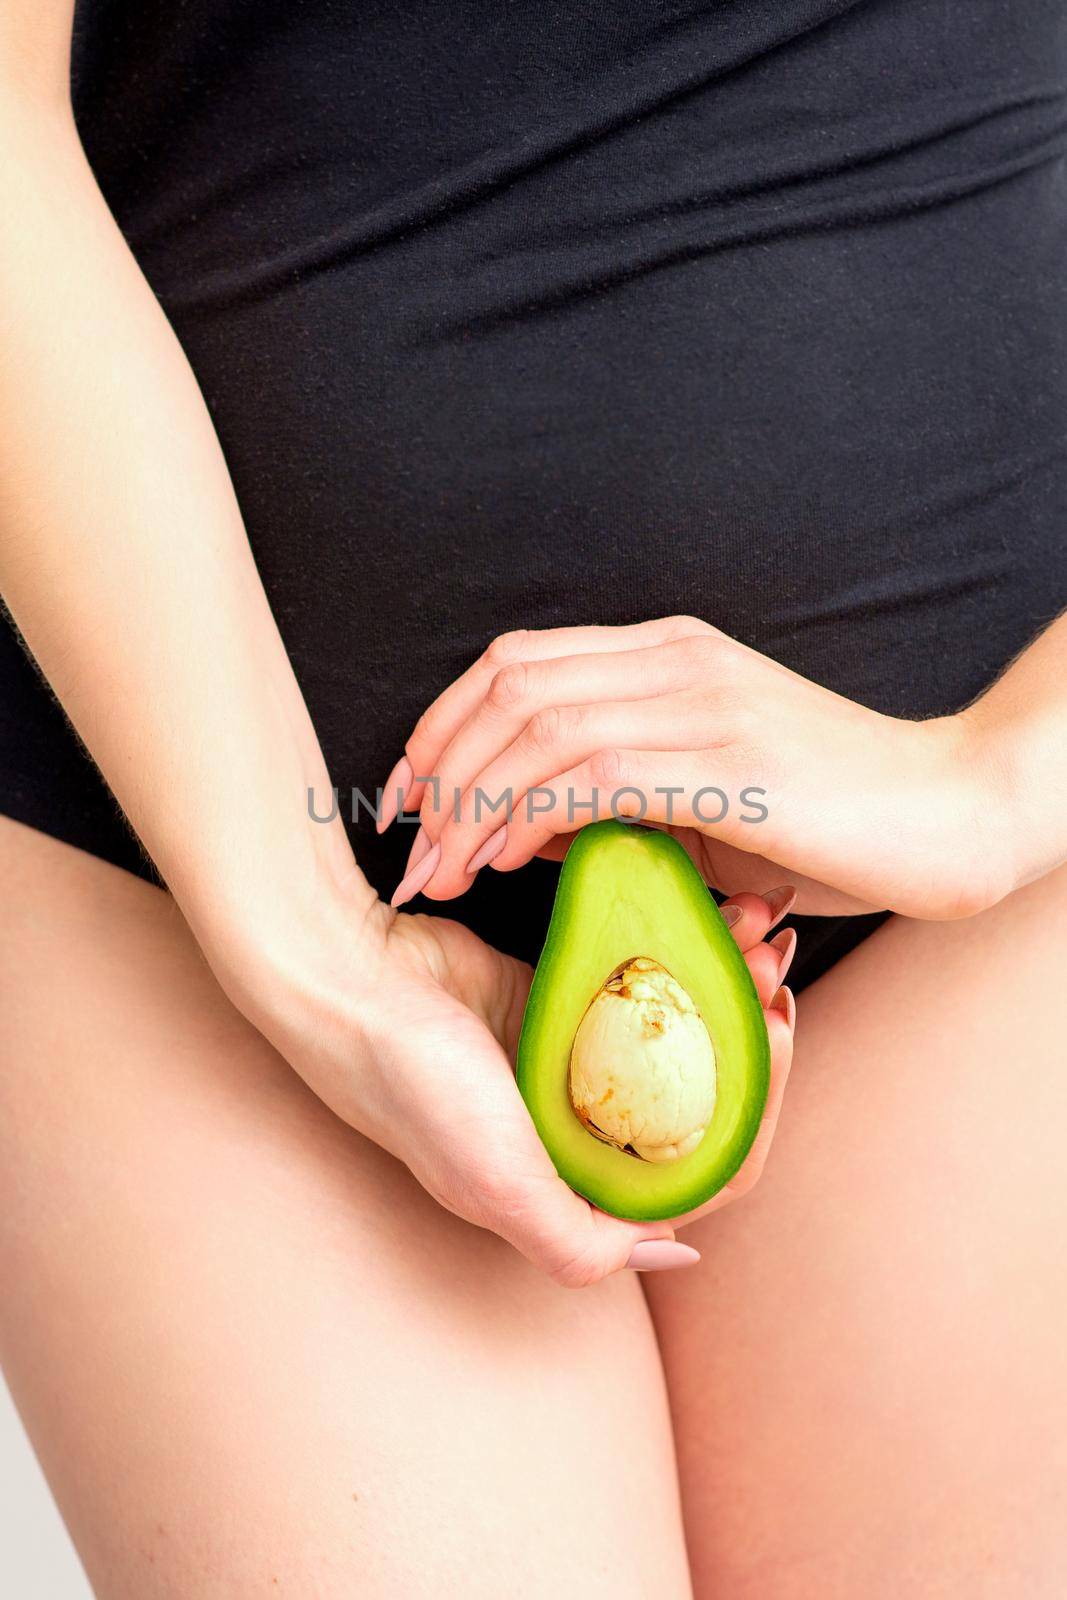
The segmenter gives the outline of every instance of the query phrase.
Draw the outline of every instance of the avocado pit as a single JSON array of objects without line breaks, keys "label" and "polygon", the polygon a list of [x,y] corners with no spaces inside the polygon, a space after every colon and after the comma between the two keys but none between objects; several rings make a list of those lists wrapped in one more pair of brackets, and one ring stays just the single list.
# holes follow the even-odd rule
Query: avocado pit
[{"label": "avocado pit", "polygon": [[684,988],[658,961],[637,955],[615,970],[596,994],[579,1023],[571,1051],[568,1082],[571,1105],[589,1134],[645,1162],[670,1163],[691,1154],[698,1147],[713,1116],[716,1096],[716,1060],[711,1038],[699,1010]]}]

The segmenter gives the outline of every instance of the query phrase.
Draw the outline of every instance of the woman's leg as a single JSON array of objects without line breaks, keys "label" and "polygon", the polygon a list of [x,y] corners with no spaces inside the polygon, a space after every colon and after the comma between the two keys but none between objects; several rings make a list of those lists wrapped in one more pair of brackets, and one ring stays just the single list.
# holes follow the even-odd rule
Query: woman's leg
[{"label": "woman's leg", "polygon": [[689,1592],[668,1416],[657,1350],[637,1280],[629,1274],[578,1294],[555,1288],[499,1240],[451,1217],[425,1196],[403,1168],[334,1119],[222,996],[168,898],[118,870],[10,822],[0,823],[0,875],[7,903],[0,941],[0,1358],[100,1600],[288,1595],[317,1600],[463,1596],[685,1597]]},{"label": "woman's leg", "polygon": [[1059,1600],[1067,1591],[1067,1039],[1067,872],[1061,871],[973,921],[941,927],[892,921],[803,997],[793,1072],[768,1171],[751,1197],[685,1231],[705,1256],[698,1269],[645,1281],[668,1375],[696,1595],[713,1600]]}]

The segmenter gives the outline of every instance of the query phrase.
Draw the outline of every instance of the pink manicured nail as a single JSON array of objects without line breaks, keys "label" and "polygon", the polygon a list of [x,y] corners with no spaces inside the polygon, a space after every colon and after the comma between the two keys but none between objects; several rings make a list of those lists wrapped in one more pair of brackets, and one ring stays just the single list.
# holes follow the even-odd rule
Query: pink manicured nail
[{"label": "pink manicured nail", "polygon": [[719,908],[727,927],[732,928],[740,921],[744,914],[744,909],[735,903],[725,902]]},{"label": "pink manicured nail", "polygon": [[784,1015],[791,1031],[795,1031],[796,1015],[796,1009],[795,998],[791,990],[786,986],[782,986],[777,991],[770,1003],[769,1009],[777,1009]]},{"label": "pink manicured nail", "polygon": [[505,847],[507,842],[507,826],[504,825],[491,835],[475,853],[467,864],[466,871],[470,874],[475,874],[483,867],[487,865],[499,855]]},{"label": "pink manicured nail", "polygon": [[407,872],[393,893],[390,903],[393,908],[397,908],[406,903],[425,887],[434,874],[441,859],[441,847],[439,843],[433,846],[416,867]]},{"label": "pink manicured nail", "polygon": [[406,757],[402,757],[393,768],[383,787],[381,811],[377,824],[377,831],[380,835],[390,826],[403,806],[405,796],[412,783],[414,770]]},{"label": "pink manicured nail", "polygon": [[777,978],[777,985],[783,984],[793,960],[797,945],[797,935],[794,929],[784,930],[768,941],[769,946],[778,951],[781,957]]},{"label": "pink manicured nail", "polygon": [[431,846],[431,841],[424,828],[420,825],[413,840],[405,868],[405,876],[410,873],[425,857]]},{"label": "pink manicured nail", "polygon": [[639,1242],[635,1245],[626,1263],[627,1268],[637,1271],[658,1271],[693,1265],[700,1261],[700,1253],[691,1247],[675,1240],[651,1240]]},{"label": "pink manicured nail", "polygon": [[789,884],[764,893],[761,896],[769,907],[771,914],[771,921],[768,927],[774,927],[792,908],[796,901],[797,895],[796,889]]}]

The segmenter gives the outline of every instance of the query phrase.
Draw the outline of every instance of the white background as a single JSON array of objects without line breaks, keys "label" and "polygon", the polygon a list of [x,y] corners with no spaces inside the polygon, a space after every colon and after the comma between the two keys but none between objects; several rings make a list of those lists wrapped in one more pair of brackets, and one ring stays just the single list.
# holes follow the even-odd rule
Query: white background
[{"label": "white background", "polygon": [[93,1596],[6,1388],[0,1378],[0,1594],[8,1600],[91,1600]]}]

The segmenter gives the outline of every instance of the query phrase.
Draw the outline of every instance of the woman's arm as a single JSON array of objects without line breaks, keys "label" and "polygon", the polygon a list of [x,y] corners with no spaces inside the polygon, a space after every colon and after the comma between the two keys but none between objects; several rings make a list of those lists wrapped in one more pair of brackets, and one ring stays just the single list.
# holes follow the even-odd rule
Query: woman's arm
[{"label": "woman's arm", "polygon": [[[558,855],[564,835],[615,807],[680,832],[711,883],[730,891],[759,888],[787,876],[799,887],[801,912],[829,914],[887,907],[911,916],[946,919],[978,912],[1067,858],[1067,618],[1052,625],[977,703],[959,714],[918,722],[881,715],[822,688],[693,618],[676,617],[625,628],[581,628],[505,635],[427,710],[408,743],[404,773],[435,774],[437,785],[411,783],[404,803],[421,807],[423,833],[412,846],[415,868],[393,897],[401,905],[416,886],[437,900],[460,894],[472,882],[471,863],[511,871],[539,851]],[[510,821],[477,800],[480,792],[492,804],[510,795]]]},{"label": "woman's arm", "polygon": [[299,929],[324,952],[343,929],[348,941],[376,899],[356,868],[341,821],[320,825],[307,818],[306,789],[326,795],[327,776],[321,752],[253,562],[223,455],[189,364],[96,186],[76,133],[66,87],[70,3],[35,8],[1,4],[0,211],[7,237],[0,255],[0,587],[36,659],[222,977],[236,983],[283,938],[290,963]]}]

